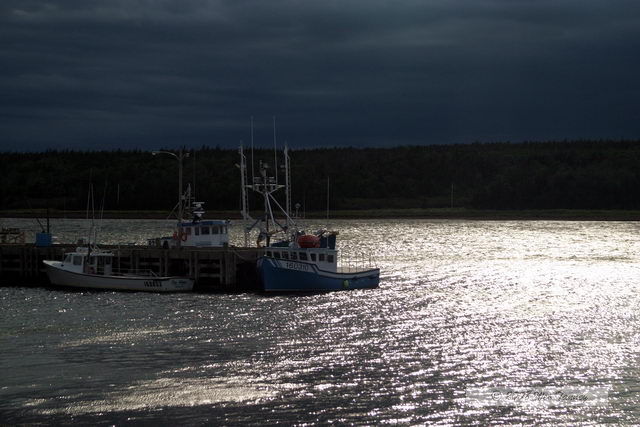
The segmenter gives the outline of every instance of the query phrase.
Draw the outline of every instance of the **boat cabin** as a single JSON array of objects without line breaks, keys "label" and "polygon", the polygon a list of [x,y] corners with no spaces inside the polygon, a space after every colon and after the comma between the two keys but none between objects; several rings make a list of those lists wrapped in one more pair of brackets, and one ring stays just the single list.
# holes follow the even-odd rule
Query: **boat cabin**
[{"label": "boat cabin", "polygon": [[229,221],[221,220],[206,220],[202,221],[198,221],[182,222],[178,224],[178,228],[171,237],[165,237],[152,239],[148,239],[148,245],[166,248],[173,248],[178,246],[178,241],[180,241],[180,246],[185,247],[221,247],[228,246],[229,242]]},{"label": "boat cabin", "polygon": [[64,268],[64,270],[78,273],[104,275],[111,275],[113,270],[112,264],[113,254],[109,252],[97,251],[93,251],[89,252],[87,248],[77,248],[75,252],[66,253],[65,257],[60,266]]},{"label": "boat cabin", "polygon": [[228,221],[220,220],[206,220],[194,222],[183,222],[178,225],[178,231],[175,236],[181,238],[181,246],[212,247],[218,247],[227,246],[229,242],[228,228],[229,224]]},{"label": "boat cabin", "polygon": [[284,247],[278,247],[273,246],[266,248],[265,256],[286,261],[309,263],[315,264],[319,269],[332,272],[337,272],[338,257],[338,253],[336,249],[322,248],[306,248]]}]

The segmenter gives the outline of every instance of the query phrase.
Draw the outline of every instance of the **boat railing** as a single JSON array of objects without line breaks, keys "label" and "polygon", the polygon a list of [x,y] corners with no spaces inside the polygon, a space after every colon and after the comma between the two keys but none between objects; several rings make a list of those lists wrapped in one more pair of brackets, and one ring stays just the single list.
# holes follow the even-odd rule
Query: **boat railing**
[{"label": "boat railing", "polygon": [[136,276],[155,277],[159,275],[152,270],[148,269],[130,269],[122,268],[124,269],[112,268],[112,275],[119,276]]},{"label": "boat railing", "polygon": [[0,231],[0,243],[5,244],[25,244],[25,232],[17,228],[2,228]]},{"label": "boat railing", "polygon": [[359,252],[355,253],[342,254],[340,257],[340,262],[339,266],[342,272],[356,272],[370,269],[377,268],[377,261],[372,252]]}]

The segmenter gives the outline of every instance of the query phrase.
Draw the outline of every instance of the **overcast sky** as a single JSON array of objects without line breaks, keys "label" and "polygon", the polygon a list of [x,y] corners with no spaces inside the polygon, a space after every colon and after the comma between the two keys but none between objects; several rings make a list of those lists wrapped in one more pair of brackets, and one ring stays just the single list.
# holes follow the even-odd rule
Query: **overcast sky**
[{"label": "overcast sky", "polygon": [[327,146],[370,146],[591,138],[640,138],[640,0],[240,0],[218,1],[196,0],[64,0],[56,1],[4,0],[0,1],[0,150],[14,150],[135,148],[148,149],[209,145],[235,148],[241,139],[250,144],[250,116],[255,116],[255,145],[272,146],[272,117],[276,115],[278,142],[287,141],[292,148]]}]

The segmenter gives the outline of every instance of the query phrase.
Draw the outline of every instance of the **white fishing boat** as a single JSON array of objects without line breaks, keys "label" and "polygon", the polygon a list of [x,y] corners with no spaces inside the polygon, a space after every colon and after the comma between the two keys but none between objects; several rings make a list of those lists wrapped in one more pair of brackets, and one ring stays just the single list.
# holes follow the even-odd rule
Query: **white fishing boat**
[{"label": "white fishing boat", "polygon": [[182,148],[178,152],[164,151],[153,151],[152,155],[168,155],[178,160],[178,202],[168,217],[172,217],[175,212],[177,223],[172,236],[167,236],[147,239],[148,245],[165,248],[196,247],[221,247],[228,246],[229,242],[228,228],[231,222],[224,220],[203,220],[202,217],[205,212],[203,208],[204,202],[196,202],[189,183],[187,189],[183,189],[183,161],[191,155]]},{"label": "white fishing boat", "polygon": [[193,280],[187,278],[159,276],[149,270],[143,271],[119,271],[113,267],[113,253],[95,248],[79,247],[74,252],[66,253],[63,261],[44,260],[47,274],[51,283],[58,286],[107,290],[141,291],[162,292],[181,292],[192,291],[194,284]]},{"label": "white fishing boat", "polygon": [[[148,239],[148,245],[153,246],[166,248],[189,247],[223,247],[229,245],[229,229],[230,221],[226,220],[206,220],[202,219],[204,212],[203,206],[204,202],[191,202],[191,206],[188,210],[185,206],[183,213],[187,214],[191,213],[191,220],[180,220],[177,224],[172,236]],[[184,196],[186,203],[191,200],[190,191],[189,187]]]}]

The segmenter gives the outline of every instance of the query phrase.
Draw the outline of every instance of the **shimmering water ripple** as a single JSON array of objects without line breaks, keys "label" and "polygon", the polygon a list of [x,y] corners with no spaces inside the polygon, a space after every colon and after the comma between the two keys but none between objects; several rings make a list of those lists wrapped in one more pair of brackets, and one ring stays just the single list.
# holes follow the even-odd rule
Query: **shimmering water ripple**
[{"label": "shimmering water ripple", "polygon": [[[41,288],[0,287],[0,370],[0,422],[121,423],[125,421],[203,423],[404,423],[414,424],[565,423],[634,423],[640,417],[637,368],[640,251],[639,224],[618,222],[521,222],[396,220],[392,221],[333,221],[343,252],[373,251],[382,269],[380,289],[311,295],[213,294],[156,295],[140,293],[72,292]],[[595,407],[473,407],[464,402],[467,387],[543,387],[548,386],[607,387],[608,403]],[[167,221],[113,221],[104,221],[101,239],[108,243],[138,241],[171,228]],[[53,227],[61,240],[75,240],[77,221],[57,221]],[[32,226],[27,219],[6,225]],[[232,240],[240,245],[239,233]]]}]

